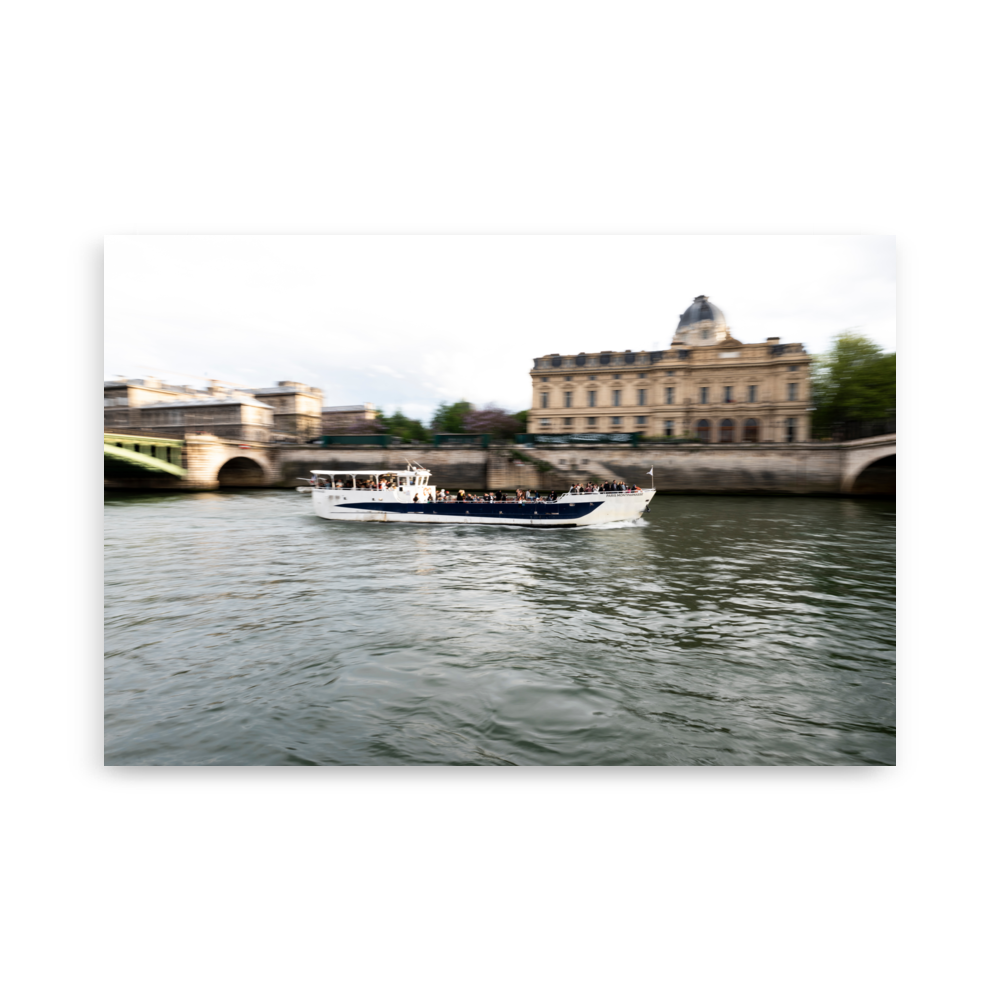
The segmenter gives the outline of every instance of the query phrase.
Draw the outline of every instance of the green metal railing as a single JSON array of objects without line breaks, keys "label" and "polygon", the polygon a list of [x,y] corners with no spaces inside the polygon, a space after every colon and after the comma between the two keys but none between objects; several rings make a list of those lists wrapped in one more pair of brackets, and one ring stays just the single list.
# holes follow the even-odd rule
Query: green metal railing
[{"label": "green metal railing", "polygon": [[491,438],[491,434],[472,434],[442,433],[433,435],[433,447],[437,448],[444,445],[488,448]]},{"label": "green metal railing", "polygon": [[521,444],[629,444],[634,448],[643,434],[636,432],[623,432],[621,433],[569,433],[563,434],[529,433],[516,435],[516,443]]},{"label": "green metal railing", "polygon": [[346,434],[342,435],[323,435],[320,440],[321,446],[328,447],[335,445],[351,445],[374,446],[388,448],[392,442],[392,436],[387,434],[373,435],[355,435]]}]

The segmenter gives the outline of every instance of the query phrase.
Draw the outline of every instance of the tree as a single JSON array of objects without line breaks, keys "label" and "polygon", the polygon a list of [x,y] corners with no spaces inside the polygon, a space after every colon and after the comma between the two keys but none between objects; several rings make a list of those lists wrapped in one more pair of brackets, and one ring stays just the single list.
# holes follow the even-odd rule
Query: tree
[{"label": "tree", "polygon": [[493,404],[489,404],[481,410],[473,409],[466,413],[463,419],[463,425],[467,433],[490,434],[501,439],[510,440],[515,434],[523,432],[524,423],[515,415],[504,409]]},{"label": "tree", "polygon": [[812,371],[813,437],[830,437],[837,427],[851,421],[883,420],[893,415],[895,410],[895,353],[885,353],[869,338],[847,330],[837,336],[831,350],[817,359]]},{"label": "tree", "polygon": [[398,409],[392,416],[386,417],[381,411],[377,411],[378,417],[386,428],[386,432],[400,438],[404,441],[427,441],[429,437],[428,431],[419,420],[408,418]]},{"label": "tree", "polygon": [[437,433],[465,433],[464,418],[473,408],[472,404],[463,400],[450,404],[443,402],[439,405],[432,418],[431,426]]}]

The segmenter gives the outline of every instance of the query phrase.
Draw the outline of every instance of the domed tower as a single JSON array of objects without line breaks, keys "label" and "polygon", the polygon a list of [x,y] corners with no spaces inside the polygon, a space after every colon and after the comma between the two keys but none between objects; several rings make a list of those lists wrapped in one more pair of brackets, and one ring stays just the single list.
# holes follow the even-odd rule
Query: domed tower
[{"label": "domed tower", "polygon": [[701,295],[695,298],[692,303],[681,316],[673,338],[673,345],[698,346],[705,346],[722,342],[729,338],[729,332],[724,315],[718,307],[709,301],[707,296]]}]

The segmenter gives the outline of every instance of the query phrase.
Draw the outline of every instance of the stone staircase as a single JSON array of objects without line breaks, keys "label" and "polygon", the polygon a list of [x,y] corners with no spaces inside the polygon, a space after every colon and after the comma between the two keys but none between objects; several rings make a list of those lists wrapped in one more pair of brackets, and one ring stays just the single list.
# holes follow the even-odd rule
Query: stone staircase
[{"label": "stone staircase", "polygon": [[514,458],[509,448],[490,448],[487,463],[487,488],[491,490],[498,489],[512,490],[517,488],[538,489],[543,485],[543,477],[539,472],[535,465]]}]

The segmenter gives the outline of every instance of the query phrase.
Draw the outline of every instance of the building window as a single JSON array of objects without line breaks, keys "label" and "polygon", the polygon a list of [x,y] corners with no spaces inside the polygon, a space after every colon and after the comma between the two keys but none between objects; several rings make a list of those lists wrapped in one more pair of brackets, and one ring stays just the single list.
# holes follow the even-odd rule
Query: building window
[{"label": "building window", "polygon": [[547,382],[549,381],[549,377],[547,376],[543,376],[541,379],[542,382]]},{"label": "building window", "polygon": [[790,365],[787,370],[790,372],[794,372],[798,371],[799,366],[797,365]]},{"label": "building window", "polygon": [[571,427],[573,422],[573,417],[564,417],[563,420],[563,427]]},{"label": "building window", "polygon": [[664,373],[669,377],[674,376],[675,373],[674,370],[668,370]]},{"label": "building window", "polygon": [[647,377],[647,373],[645,372],[640,372],[638,375],[639,378],[645,378]]},{"label": "building window", "polygon": [[549,395],[546,391],[541,394],[541,408],[548,408]]},{"label": "building window", "polygon": [[572,392],[564,392],[564,407],[568,408],[572,408]]},{"label": "building window", "polygon": [[594,389],[588,392],[588,407],[594,407],[597,405],[596,402],[597,393]]},{"label": "building window", "polygon": [[734,439],[734,421],[728,418],[721,421],[720,425],[719,438],[720,443],[733,443]]},{"label": "building window", "polygon": [[798,383],[791,382],[793,383],[788,383],[788,401],[796,401],[798,397]]},{"label": "building window", "polygon": [[696,433],[699,440],[703,443],[711,443],[711,422],[706,419],[702,419],[697,422],[696,429]]},{"label": "building window", "polygon": [[646,389],[638,389],[637,392],[637,405],[642,406],[646,406]]},{"label": "building window", "polygon": [[596,426],[597,422],[597,417],[587,417],[587,425],[591,427]]},{"label": "building window", "polygon": [[723,390],[724,394],[724,403],[730,403],[734,402],[733,393],[733,386],[725,386]]},{"label": "building window", "polygon": [[621,378],[621,374],[619,373],[614,373],[612,377],[617,380]]},{"label": "building window", "polygon": [[674,403],[674,398],[675,388],[672,386],[668,386],[665,391],[665,398],[666,404],[670,405]]},{"label": "building window", "polygon": [[612,405],[617,407],[621,405],[621,390],[612,390]]},{"label": "building window", "polygon": [[546,428],[550,426],[550,420],[547,418],[543,418],[539,421],[541,426]]},{"label": "building window", "polygon": [[709,336],[709,331],[704,329],[701,333],[701,339],[703,340],[707,340]]},{"label": "building window", "polygon": [[757,385],[750,385],[748,388],[747,402],[751,403],[755,403],[757,400]]},{"label": "building window", "polygon": [[752,418],[745,420],[742,440],[745,443],[757,443],[759,439],[758,434],[759,433],[757,421]]},{"label": "building window", "polygon": [[700,398],[699,400],[701,404],[707,404],[709,401],[709,387],[701,387],[699,391],[700,393]]},{"label": "building window", "polygon": [[647,420],[647,416],[638,416],[634,419],[636,419],[636,425],[645,425]]},{"label": "building window", "polygon": [[564,376],[564,381],[571,381],[573,380],[572,376],[566,376],[565,378]]},{"label": "building window", "polygon": [[791,417],[786,419],[785,429],[786,431],[786,443],[793,443],[796,439],[796,418]]},{"label": "building window", "polygon": [[664,434],[666,437],[670,437],[674,436],[674,421],[669,419],[664,421]]},{"label": "building window", "polygon": [[590,380],[596,380],[596,375],[589,375],[588,378]]},{"label": "building window", "polygon": [[611,416],[611,422],[613,426],[620,426],[622,417],[618,416]]}]

